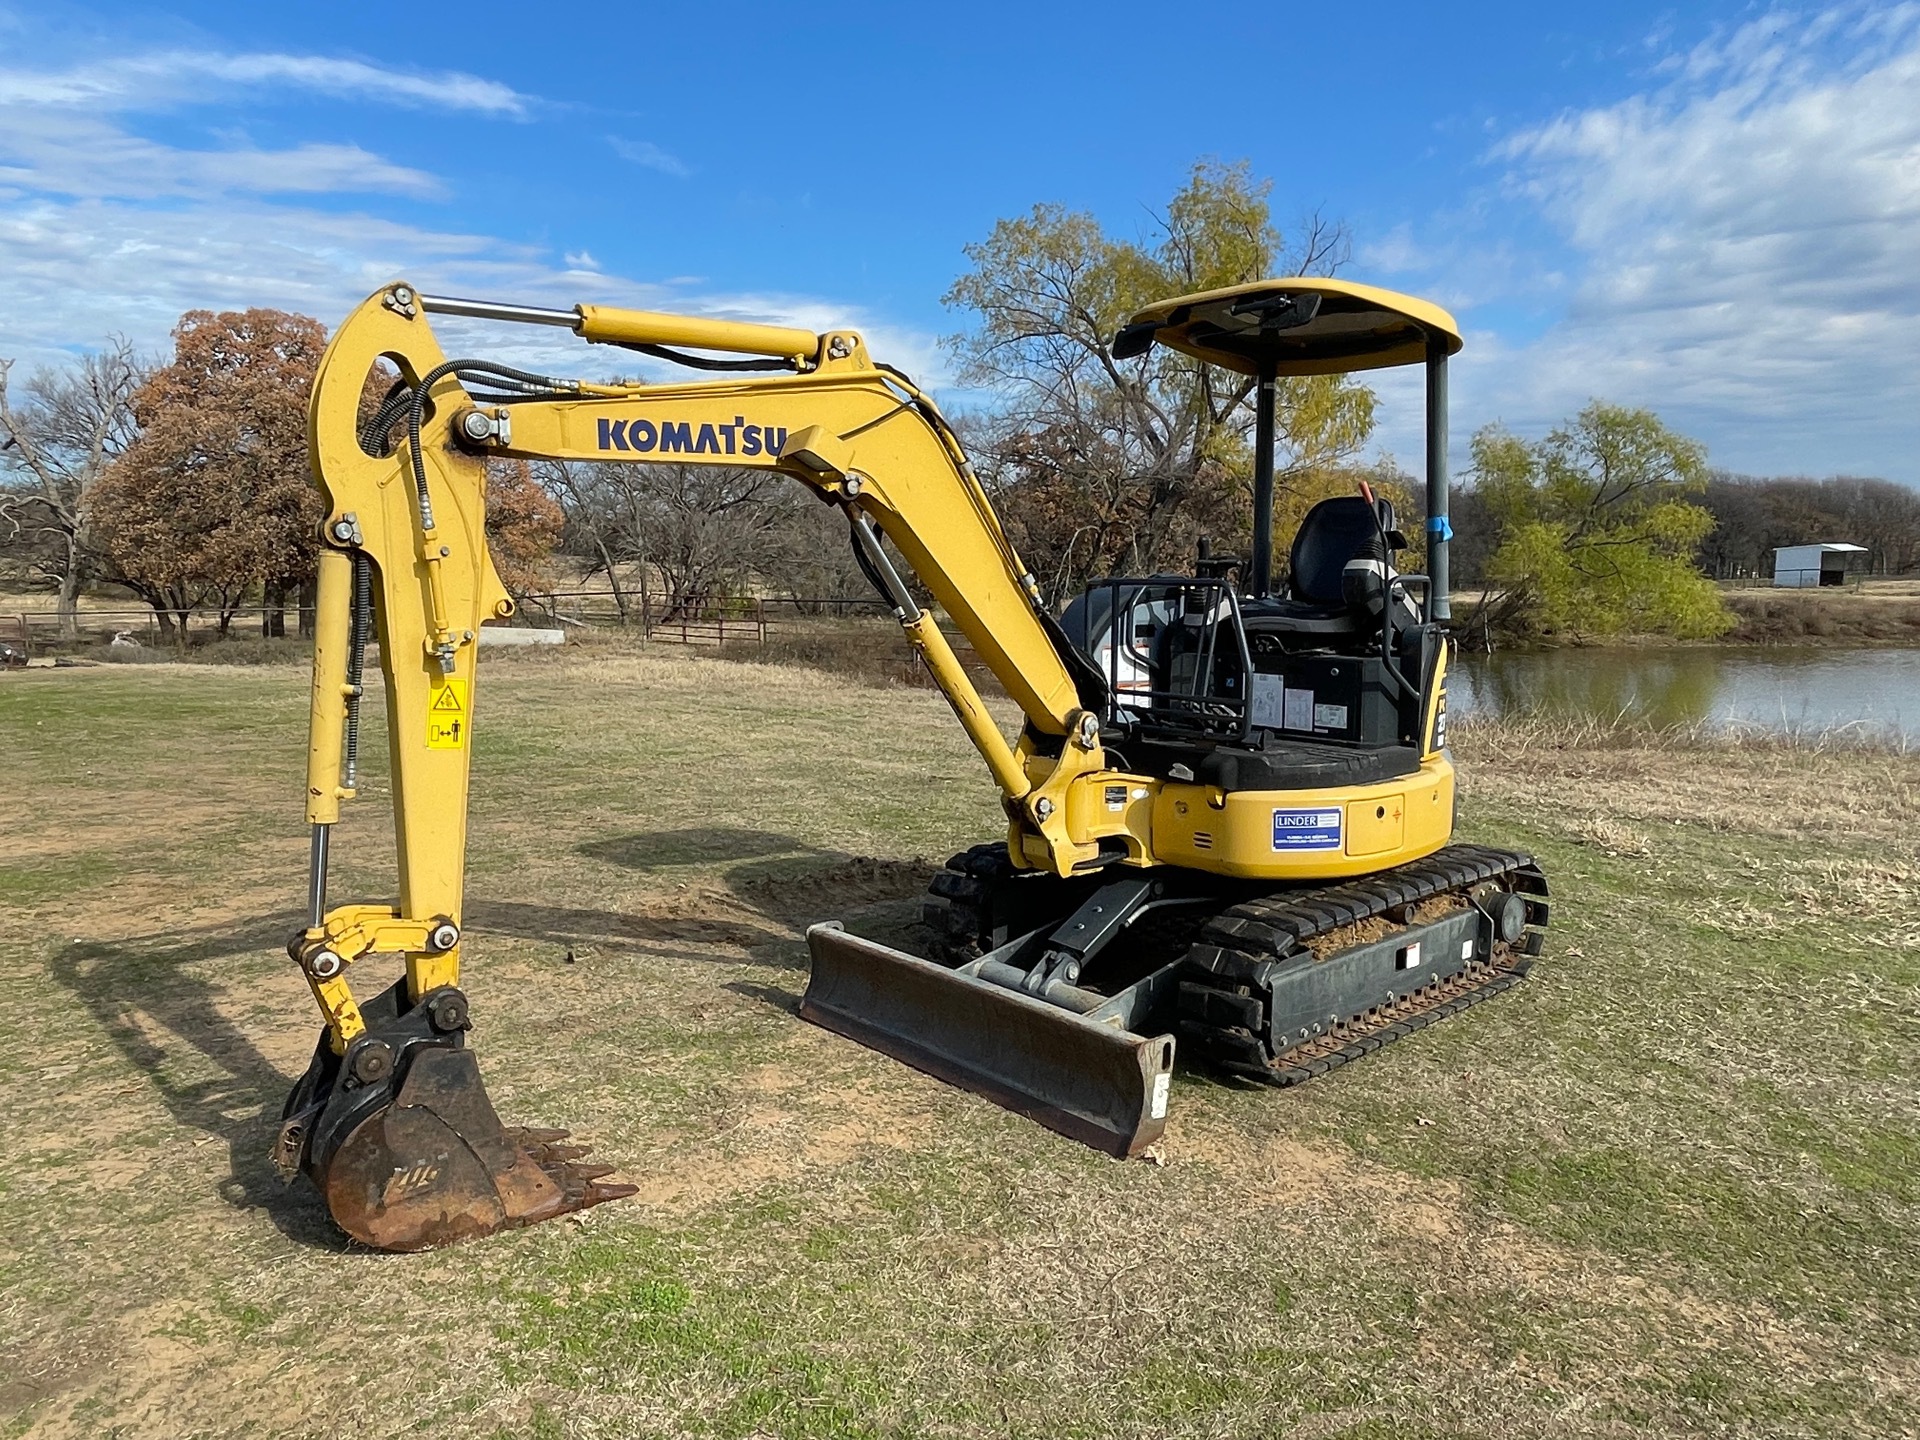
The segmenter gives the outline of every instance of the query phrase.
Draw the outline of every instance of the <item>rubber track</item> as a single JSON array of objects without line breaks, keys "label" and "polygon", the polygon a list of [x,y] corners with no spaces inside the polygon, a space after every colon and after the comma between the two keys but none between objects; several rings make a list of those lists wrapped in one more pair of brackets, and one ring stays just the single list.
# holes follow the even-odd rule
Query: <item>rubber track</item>
[{"label": "rubber track", "polygon": [[[1178,1031],[1184,1055],[1244,1078],[1283,1087],[1305,1082],[1511,988],[1523,978],[1540,950],[1548,917],[1547,886],[1541,871],[1527,854],[1475,846],[1453,846],[1423,860],[1365,879],[1316,889],[1279,892],[1234,905],[1210,921],[1190,951]],[[1248,1003],[1259,1003],[1273,965],[1305,962],[1306,942],[1320,934],[1496,879],[1522,895],[1527,905],[1527,929],[1513,946],[1498,945],[1493,959],[1352,1019],[1331,1031],[1274,1054],[1267,1036],[1249,1027],[1223,1026],[1201,1019],[1205,988],[1217,989]]]},{"label": "rubber track", "polygon": [[982,952],[981,932],[984,928],[990,886],[1004,882],[1016,873],[1002,841],[979,844],[950,858],[945,869],[935,875],[922,905],[922,923],[933,933],[939,958],[955,965],[976,957]]},{"label": "rubber track", "polygon": [[[1392,871],[1319,888],[1281,890],[1231,906],[1209,920],[1188,952],[1184,982],[1241,997],[1242,1007],[1257,1007],[1268,966],[1300,958],[1310,940],[1321,934],[1455,891],[1500,879],[1527,900],[1528,930],[1514,947],[1500,946],[1493,961],[1471,969],[1274,1055],[1264,1031],[1209,1023],[1195,1014],[1192,993],[1185,992],[1177,1025],[1182,1057],[1260,1083],[1284,1087],[1303,1083],[1512,988],[1525,976],[1541,946],[1548,913],[1546,880],[1530,856],[1518,852],[1461,844]],[[951,964],[980,953],[980,932],[991,887],[1016,874],[1001,843],[986,843],[954,856],[934,879],[922,916]]]}]

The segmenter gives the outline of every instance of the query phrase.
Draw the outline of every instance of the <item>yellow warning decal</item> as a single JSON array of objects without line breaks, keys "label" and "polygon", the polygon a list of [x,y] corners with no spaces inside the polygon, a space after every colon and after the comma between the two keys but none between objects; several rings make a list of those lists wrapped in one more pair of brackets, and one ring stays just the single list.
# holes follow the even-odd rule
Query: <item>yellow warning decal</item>
[{"label": "yellow warning decal", "polygon": [[427,747],[438,749],[459,749],[467,745],[470,729],[470,710],[468,704],[468,681],[454,677],[448,677],[435,683],[427,717]]}]

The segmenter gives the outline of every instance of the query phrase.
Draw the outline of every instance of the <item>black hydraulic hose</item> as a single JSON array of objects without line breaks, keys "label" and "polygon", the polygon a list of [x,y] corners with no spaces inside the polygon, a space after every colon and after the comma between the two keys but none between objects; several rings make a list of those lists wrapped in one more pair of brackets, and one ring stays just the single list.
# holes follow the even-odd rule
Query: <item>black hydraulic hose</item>
[{"label": "black hydraulic hose", "polygon": [[381,457],[392,453],[387,444],[387,438],[394,424],[404,417],[412,402],[412,390],[402,379],[393,385],[372,416],[361,425],[359,438],[362,450],[370,456]]},{"label": "black hydraulic hose", "polygon": [[432,386],[448,374],[464,375],[473,374],[502,378],[558,394],[577,393],[579,383],[540,375],[489,361],[462,359],[447,361],[428,372],[412,390],[408,413],[408,435],[417,506],[424,530],[430,532],[434,529],[434,518],[421,446],[421,435],[426,397]]},{"label": "black hydraulic hose", "polygon": [[770,357],[742,360],[721,360],[695,355],[657,344],[632,342],[614,342],[617,346],[693,369],[717,372],[762,372],[776,370],[797,371],[800,367],[796,360],[783,357]]}]

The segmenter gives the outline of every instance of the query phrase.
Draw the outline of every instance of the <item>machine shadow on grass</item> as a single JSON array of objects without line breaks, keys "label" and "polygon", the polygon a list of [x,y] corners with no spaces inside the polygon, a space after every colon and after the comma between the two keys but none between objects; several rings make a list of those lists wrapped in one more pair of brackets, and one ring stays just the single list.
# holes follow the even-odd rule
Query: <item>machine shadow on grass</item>
[{"label": "machine shadow on grass", "polygon": [[[263,1210],[282,1233],[303,1244],[339,1252],[351,1247],[309,1185],[282,1183],[268,1158],[283,1099],[299,1077],[282,1071],[220,1008],[218,993],[198,967],[239,956],[280,954],[303,918],[289,912],[225,927],[159,933],[112,942],[76,941],[62,948],[49,963],[52,978],[77,999],[131,1064],[144,1075],[177,1123],[227,1142],[230,1173],[217,1183],[219,1198],[236,1209]],[[690,940],[738,946],[769,967],[804,972],[808,960],[799,932],[819,919],[855,919],[863,933],[908,941],[911,923],[887,911],[924,890],[933,863],[867,859],[774,833],[728,829],[695,829],[608,838],[577,847],[584,856],[643,872],[743,858],[720,876],[745,913],[738,921],[699,915],[634,915],[608,910],[472,898],[464,916],[473,938],[506,937],[558,946],[664,947],[691,961],[680,947]],[[797,1011],[800,989],[738,980],[724,988],[787,1013]],[[217,1068],[214,1078],[182,1080],[157,1035],[175,1037]]]},{"label": "machine shadow on grass", "polygon": [[[339,1252],[349,1244],[310,1187],[283,1185],[268,1159],[281,1103],[296,1078],[283,1072],[219,1009],[214,991],[193,968],[198,963],[282,948],[300,922],[292,915],[256,920],[226,930],[149,936],[111,944],[77,941],[65,947],[50,961],[51,976],[81,1002],[127,1059],[147,1077],[177,1123],[227,1141],[231,1173],[217,1184],[220,1198],[237,1209],[264,1209],[279,1231],[302,1243]],[[150,1036],[155,1030],[179,1038],[220,1070],[212,1079],[182,1081],[172,1074],[167,1050]]]},{"label": "machine shadow on grass", "polygon": [[[727,826],[632,834],[583,843],[575,848],[583,856],[648,874],[680,866],[737,860],[721,872],[720,881],[746,909],[776,929],[760,932],[745,945],[759,962],[784,971],[805,972],[810,962],[802,935],[807,926],[826,920],[840,920],[861,935],[911,949],[920,948],[916,914],[908,915],[902,905],[923,895],[939,862],[925,859],[903,861],[857,856],[782,834]],[[797,1017],[803,987],[736,980],[722,988]]]},{"label": "machine shadow on grass", "polygon": [[586,842],[576,847],[577,854],[646,874],[689,865],[724,865],[717,878],[744,910],[779,931],[788,932],[796,943],[783,947],[782,968],[805,968],[805,948],[797,943],[807,926],[827,920],[852,921],[861,933],[889,941],[909,939],[913,927],[899,912],[900,902],[919,900],[941,862],[926,858],[903,860],[859,856],[779,833],[717,827],[633,834]]}]

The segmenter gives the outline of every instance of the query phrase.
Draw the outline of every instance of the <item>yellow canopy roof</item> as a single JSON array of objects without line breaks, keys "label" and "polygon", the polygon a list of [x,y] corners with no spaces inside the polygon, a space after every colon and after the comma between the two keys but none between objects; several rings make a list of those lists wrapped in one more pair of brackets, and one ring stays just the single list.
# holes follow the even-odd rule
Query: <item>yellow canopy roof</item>
[{"label": "yellow canopy roof", "polygon": [[1419,363],[1426,359],[1429,339],[1440,341],[1449,356],[1463,346],[1455,320],[1440,307],[1390,290],[1329,278],[1293,277],[1271,279],[1169,299],[1138,311],[1116,337],[1112,351],[1118,359],[1142,353],[1153,343],[1165,344],[1206,362],[1255,375],[1270,361],[1279,376],[1327,374]]}]

